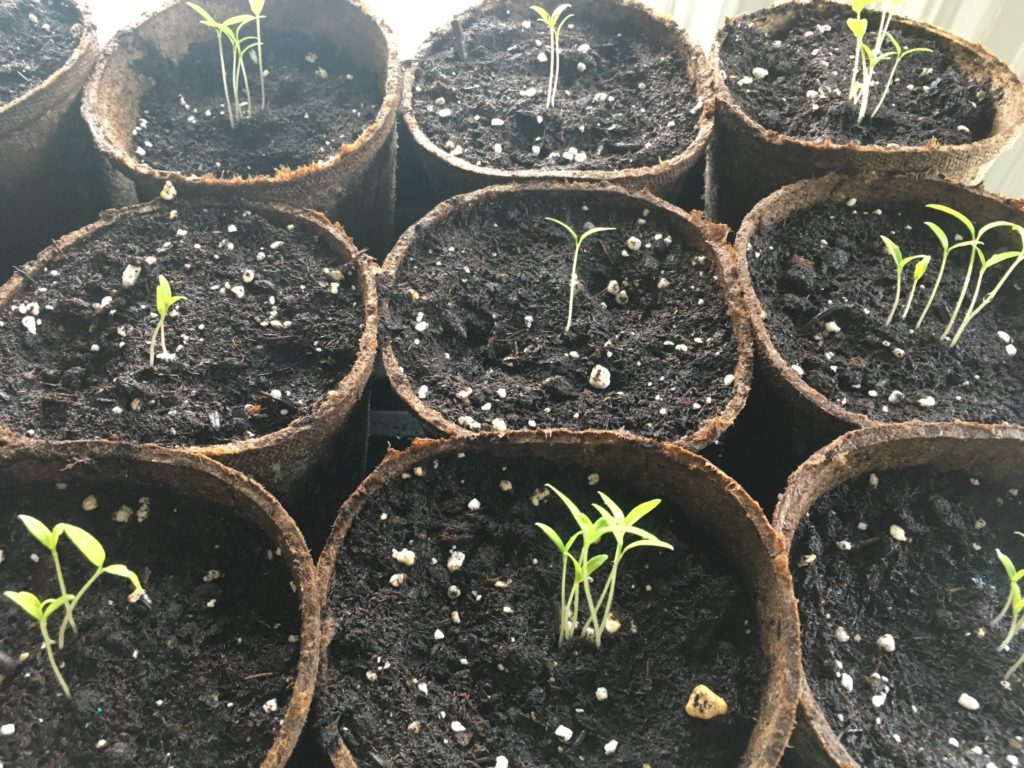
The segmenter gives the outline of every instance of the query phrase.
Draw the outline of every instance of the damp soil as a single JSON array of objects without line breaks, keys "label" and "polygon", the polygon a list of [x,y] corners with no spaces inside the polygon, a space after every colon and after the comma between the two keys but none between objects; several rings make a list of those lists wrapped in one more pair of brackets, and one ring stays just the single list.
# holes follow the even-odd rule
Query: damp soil
[{"label": "damp soil", "polygon": [[278,31],[269,23],[263,27],[265,80],[267,109],[261,110],[258,68],[250,63],[249,76],[254,111],[232,128],[227,116],[215,42],[195,44],[177,66],[153,50],[134,67],[154,80],[155,85],[142,96],[138,123],[132,132],[137,159],[154,168],[185,173],[231,176],[274,175],[279,168],[297,168],[334,157],[345,144],[353,143],[377,115],[384,99],[380,78],[326,39]]},{"label": "damp soil", "polygon": [[[981,481],[978,485],[963,473],[918,468],[877,474],[877,489],[863,476],[824,495],[799,525],[793,542],[791,563],[800,610],[804,664],[811,687],[837,736],[861,766],[946,765],[965,768],[1013,764],[1024,759],[1024,706],[1019,692],[1024,680],[1019,674],[1005,688],[1000,680],[1024,648],[1019,640],[1010,653],[996,650],[1008,631],[1008,620],[991,627],[1008,594],[1008,579],[993,550],[998,547],[1019,564],[1024,557],[1024,539],[1014,535],[1024,519],[1024,505],[1018,491]],[[975,697],[982,706],[971,712],[957,704],[962,692]],[[896,651],[887,654],[875,643],[884,633],[893,635]],[[897,542],[888,532],[894,523],[905,529],[907,542]],[[798,562],[809,553],[817,556],[813,564],[802,568]],[[842,688],[842,674],[852,677],[852,692]],[[839,626],[851,637],[846,643],[835,638]],[[871,698],[887,691],[883,705],[875,707]],[[848,551],[836,547],[842,540],[853,545]]]},{"label": "damp soil", "polygon": [[[800,366],[806,382],[832,402],[880,421],[960,419],[985,423],[1024,422],[1024,356],[1008,354],[1024,341],[1024,284],[1018,271],[1014,273],[988,308],[975,318],[953,348],[941,339],[966,278],[967,262],[963,249],[952,253],[933,305],[919,331],[914,328],[932,290],[943,250],[924,223],[927,219],[940,225],[952,241],[967,230],[950,217],[916,204],[887,208],[879,215],[873,207],[822,204],[797,212],[778,225],[755,235],[747,255],[751,277],[758,297],[767,313],[765,321],[773,343],[787,364]],[[906,254],[932,254],[933,262],[920,283],[908,319],[899,318],[906,305],[913,266],[907,267],[899,310],[891,325],[885,325],[895,297],[895,267],[879,236],[892,238]],[[994,286],[1005,268],[993,267],[981,295]],[[988,254],[1000,252],[1000,235],[990,235]],[[834,322],[841,332],[830,333],[825,324]],[[936,401],[930,408],[920,404],[929,397]],[[1005,249],[1021,247],[1006,239]]]},{"label": "damp soil", "polygon": [[[507,170],[610,170],[654,166],[684,152],[695,138],[702,108],[684,51],[666,48],[636,27],[595,18],[581,7],[562,30],[559,87],[554,108],[545,107],[550,62],[537,58],[548,49],[548,29],[526,5],[501,3],[462,18],[466,57],[461,59],[454,31],[443,34],[418,63],[412,105],[418,122],[427,137],[445,152],[474,164]],[[573,156],[571,148],[586,156]]]},{"label": "damp soil", "polygon": [[[327,657],[329,672],[318,693],[316,718],[328,752],[344,741],[359,764],[383,767],[493,765],[504,755],[510,765],[576,766],[593,761],[612,766],[738,765],[754,726],[766,674],[750,598],[718,553],[685,527],[682,509],[667,501],[647,518],[650,530],[675,546],[675,551],[636,550],[623,561],[614,609],[623,629],[604,638],[600,651],[578,642],[559,650],[556,639],[560,559],[533,521],[543,520],[567,536],[572,518],[554,495],[530,501],[552,479],[571,499],[596,501],[598,487],[624,506],[647,498],[642,489],[604,481],[592,486],[585,470],[575,466],[539,466],[534,461],[474,455],[462,458],[449,454],[372,494],[342,544],[324,616],[340,623]],[[703,683],[728,701],[729,714],[709,721],[689,719],[683,708],[694,686]],[[407,547],[417,554],[412,567],[394,562],[391,552]],[[465,553],[464,567],[452,573],[445,567],[452,550]],[[407,575],[401,588],[388,585],[394,572]],[[573,730],[568,742],[555,735],[559,725]],[[595,699],[598,686],[608,689],[605,702]],[[606,756],[605,744],[616,739],[618,748]],[[480,511],[467,511],[471,498],[480,501]],[[508,493],[498,487],[505,479],[512,484]]]},{"label": "damp soil", "polygon": [[[68,633],[64,650],[55,650],[73,698],[65,699],[40,648],[39,627],[9,600],[0,600],[0,651],[11,657],[28,656],[0,685],[0,722],[15,725],[14,735],[0,737],[0,763],[23,768],[54,766],[190,766],[197,768],[258,765],[273,743],[290,696],[298,658],[299,615],[283,559],[268,555],[273,545],[229,509],[193,502],[125,477],[112,484],[90,483],[79,476],[65,488],[5,482],[0,489],[0,552],[0,588],[53,596],[56,590],[52,561],[16,518],[17,513],[37,516],[50,526],[59,521],[81,525],[103,542],[110,563],[123,563],[137,572],[152,601],[152,609],[128,602],[129,582],[104,576],[88,592],[75,612],[79,634]],[[64,540],[58,549],[69,589],[77,589],[91,574],[82,556]],[[100,504],[93,513],[83,512],[82,499],[94,495]],[[51,635],[60,627],[60,612],[50,620]],[[265,711],[264,705],[276,698],[277,711]],[[114,522],[120,508],[128,521]]]},{"label": "damp soil", "polygon": [[[174,445],[205,445],[264,435],[310,415],[354,365],[365,318],[353,264],[343,264],[317,234],[300,224],[291,229],[253,212],[176,203],[126,218],[79,242],[0,311],[0,422],[19,432],[56,439],[100,437]],[[165,325],[167,348],[174,360],[159,359],[150,367],[150,340],[157,323],[153,298],[159,275],[167,277],[175,294],[186,298],[173,306]],[[128,289],[122,281],[127,266],[142,268],[135,284]],[[25,326],[35,317],[35,335]]]},{"label": "damp soil", "polygon": [[0,106],[14,100],[42,83],[67,63],[77,47],[83,33],[80,13],[70,0],[0,0],[0,29],[4,30],[0,38]]},{"label": "damp soil", "polygon": [[[857,110],[847,102],[853,63],[853,37],[845,23],[851,13],[848,5],[817,0],[780,31],[769,34],[763,30],[763,20],[775,17],[778,12],[767,8],[730,24],[721,48],[721,60],[730,90],[742,109],[764,128],[807,141],[843,144],[920,146],[936,141],[943,145],[964,145],[990,136],[1000,93],[991,91],[991,82],[957,68],[945,42],[920,28],[890,28],[903,49],[924,47],[934,52],[910,55],[900,64],[892,89],[877,116],[857,124]],[[891,59],[879,65],[878,83],[872,90],[869,113],[873,111],[890,73]],[[868,40],[872,41],[879,26],[879,13],[864,12],[869,22]],[[756,67],[769,72],[760,80],[753,73]]]},{"label": "damp soil", "polygon": [[[680,440],[725,407],[733,393],[731,379],[738,361],[737,347],[712,259],[687,245],[684,232],[666,212],[602,199],[602,195],[541,193],[507,196],[456,209],[447,219],[423,228],[407,255],[389,295],[385,322],[393,349],[415,393],[450,421],[489,431],[498,418],[510,429],[547,428],[620,429],[668,441]],[[576,293],[571,331],[564,335],[573,244],[567,232],[544,217],[560,218],[582,232],[591,224],[617,230],[593,235],[583,243],[577,272],[583,287]],[[588,383],[595,364],[610,371],[611,386],[600,391]],[[629,302],[621,306],[606,289],[616,280]],[[626,245],[633,236],[642,243],[636,252]]]}]

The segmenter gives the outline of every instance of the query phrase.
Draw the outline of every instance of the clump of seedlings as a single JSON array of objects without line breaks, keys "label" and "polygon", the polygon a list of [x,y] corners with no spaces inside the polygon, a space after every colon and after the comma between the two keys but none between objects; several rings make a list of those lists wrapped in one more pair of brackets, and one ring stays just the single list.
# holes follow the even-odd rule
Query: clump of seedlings
[{"label": "clump of seedlings", "polygon": [[[673,550],[673,546],[640,527],[639,522],[661,504],[660,498],[643,502],[626,513],[606,494],[599,492],[603,504],[592,504],[599,515],[591,520],[572,500],[551,484],[546,485],[562,500],[579,529],[564,541],[552,527],[540,522],[535,523],[548,537],[562,556],[562,565],[558,641],[560,646],[573,639],[578,628],[581,636],[592,641],[599,649],[604,632],[618,629],[612,611],[620,563],[626,553],[641,547],[653,547]],[[596,600],[591,584],[592,576],[611,560],[609,573]],[[608,535],[614,539],[614,550],[610,558],[607,553],[595,553],[595,546]],[[586,605],[588,617],[581,628],[579,621],[581,596]],[[627,536],[634,537],[627,544]]]},{"label": "clump of seedlings", "polygon": [[159,356],[161,360],[173,360],[175,355],[167,350],[165,338],[165,323],[168,312],[173,305],[186,297],[173,295],[170,284],[163,275],[159,275],[155,299],[156,307],[159,319],[150,341],[150,367],[154,366],[156,358],[156,341],[159,334],[162,351]]},{"label": "clump of seedlings", "polygon": [[[951,216],[963,225],[969,236],[956,242],[937,224],[930,221],[925,222],[938,241],[942,251],[939,268],[928,299],[914,327],[920,328],[929,312],[946,271],[948,257],[955,251],[969,247],[970,255],[964,279],[957,302],[940,338],[949,341],[949,347],[955,346],[969,325],[995,298],[1024,258],[1024,228],[1008,221],[994,221],[978,229],[967,216],[945,205],[929,204],[928,208]],[[927,255],[904,257],[899,246],[887,237],[881,236],[886,249],[892,257],[896,267],[896,283],[894,303],[886,324],[893,322],[901,296],[902,276],[906,266],[915,261],[912,287],[901,317],[905,319],[909,313],[918,284],[925,275],[933,259]],[[1021,239],[1020,249],[985,255],[985,235],[1001,229],[1010,229]],[[1004,263],[1008,266],[992,287],[982,295],[982,290],[990,269]],[[972,296],[963,313],[965,301],[969,292]]]},{"label": "clump of seedlings", "polygon": [[[110,575],[128,580],[134,589],[127,599],[133,603],[142,599],[148,604],[149,600],[136,573],[121,564],[106,564],[106,552],[102,545],[92,534],[77,526],[60,522],[51,529],[38,519],[27,515],[18,515],[30,534],[52,555],[60,596],[40,600],[34,593],[23,591],[5,591],[4,596],[16,604],[38,623],[45,651],[52,670],[64,694],[70,699],[71,693],[56,661],[53,650],[54,641],[49,632],[49,620],[56,611],[64,608],[64,618],[60,627],[57,642],[59,650],[64,648],[66,630],[70,627],[76,634],[78,630],[74,620],[74,612],[83,597],[101,576]],[[71,594],[67,590],[58,552],[58,545],[62,536],[66,536],[91,565],[96,569],[91,576],[76,593]]]},{"label": "clump of seedlings", "polygon": [[[933,52],[927,48],[904,49],[889,31],[895,9],[903,0],[881,0],[880,20],[873,46],[865,44],[869,29],[868,21],[863,15],[864,10],[870,6],[878,4],[880,0],[851,0],[855,16],[847,20],[847,25],[855,39],[855,52],[848,101],[857,111],[859,125],[866,118],[870,102],[871,90],[877,68],[885,60],[894,59],[886,84],[871,113],[871,118],[875,117],[888,96],[899,66],[905,58],[915,54]],[[887,42],[892,50],[882,51]]]},{"label": "clump of seedlings", "polygon": [[549,74],[547,91],[546,106],[552,109],[555,105],[558,79],[560,72],[560,38],[562,30],[565,25],[573,15],[564,13],[570,8],[572,4],[561,4],[550,13],[542,7],[535,5],[530,7],[548,28],[549,32]]},{"label": "clump of seedlings", "polygon": [[[1024,626],[1024,597],[1021,592],[1021,584],[1024,579],[1024,569],[1017,569],[1011,559],[997,548],[996,555],[1005,569],[1009,582],[1009,592],[1007,600],[1002,610],[992,623],[993,626],[998,625],[1009,613],[1011,618],[1009,632],[997,650],[1001,651],[1008,650]],[[1024,665],[1024,652],[1007,671],[1003,679],[1007,680]],[[1018,531],[1016,535],[1024,537],[1024,533]]]},{"label": "clump of seedlings", "polygon": [[591,236],[603,232],[614,231],[614,228],[606,227],[592,227],[580,235],[568,224],[555,218],[545,217],[546,220],[562,227],[570,234],[574,243],[574,251],[572,262],[567,320],[564,333],[568,334],[571,328],[574,304],[574,297],[579,282],[577,274],[578,259],[583,242]]},{"label": "clump of seedlings", "polygon": [[[260,93],[260,109],[264,110],[266,106],[261,29],[260,20],[267,17],[261,15],[266,0],[249,0],[251,13],[235,15],[221,22],[216,21],[209,12],[194,2],[186,3],[200,16],[202,25],[212,28],[216,33],[226,110],[231,126],[235,127],[244,117],[251,117],[253,113],[249,81],[245,60],[247,54],[254,58],[259,69]],[[230,49],[232,58],[229,78],[224,51],[225,40]],[[245,34],[245,30],[250,24],[254,25],[254,34]],[[245,96],[242,100],[240,88],[244,89]]]}]

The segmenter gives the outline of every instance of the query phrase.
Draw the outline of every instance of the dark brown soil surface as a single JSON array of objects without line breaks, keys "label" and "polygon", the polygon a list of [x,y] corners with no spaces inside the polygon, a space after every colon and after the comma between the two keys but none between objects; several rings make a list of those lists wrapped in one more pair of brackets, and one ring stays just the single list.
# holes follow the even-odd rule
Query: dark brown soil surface
[{"label": "dark brown soil surface", "polygon": [[0,106],[12,101],[43,82],[65,64],[78,46],[83,31],[80,13],[69,0],[0,0],[0,81]]},{"label": "dark brown soil surface", "polygon": [[[189,766],[193,768],[256,767],[272,744],[290,696],[298,655],[298,609],[288,570],[264,537],[225,508],[195,505],[153,487],[144,487],[125,477],[114,486],[73,483],[67,490],[7,483],[0,489],[0,552],[0,590],[29,590],[44,598],[59,594],[50,556],[26,531],[15,515],[31,514],[51,526],[60,521],[78,524],[98,537],[108,552],[108,563],[123,563],[138,573],[154,604],[150,610],[125,600],[131,588],[126,581],[107,575],[94,584],[75,612],[79,635],[69,631],[64,650],[55,650],[74,698],[65,699],[40,648],[39,627],[9,600],[0,599],[0,651],[16,659],[24,652],[29,657],[0,684],[0,723],[15,725],[14,735],[0,737],[0,763],[21,768],[60,766]],[[59,550],[69,589],[77,590],[92,573],[84,559],[65,538]],[[94,513],[83,513],[82,501],[94,494],[100,505]],[[114,516],[123,504],[133,513],[126,523],[115,522]],[[50,621],[51,635],[60,627],[60,611]],[[275,698],[278,711],[265,711],[264,705]]]},{"label": "dark brown soil surface", "polygon": [[[620,569],[615,611],[623,626],[618,634],[606,635],[599,652],[582,640],[559,650],[556,636],[561,559],[533,522],[541,519],[566,535],[572,523],[567,510],[553,494],[533,504],[530,498],[551,480],[582,505],[597,500],[600,488],[625,507],[647,499],[642,489],[600,478],[588,485],[587,471],[577,466],[537,466],[537,462],[451,454],[422,467],[423,474],[390,484],[370,499],[344,540],[326,611],[341,624],[329,653],[329,682],[319,690],[317,718],[328,750],[344,739],[359,764],[384,768],[494,766],[503,755],[511,766],[577,766],[593,762],[611,766],[737,765],[752,731],[766,674],[751,602],[724,560],[683,523],[680,508],[667,501],[645,520],[646,527],[675,545],[675,551],[641,549],[628,554]],[[729,702],[729,714],[707,722],[690,719],[683,710],[692,688],[703,682]],[[405,567],[392,559],[392,551],[406,547],[415,552],[415,565]],[[453,550],[466,554],[464,567],[452,573],[445,566]],[[388,584],[392,573],[406,573],[405,583],[397,589]],[[574,732],[565,742],[554,732],[561,724]],[[619,747],[608,757],[604,746],[614,738]],[[466,509],[472,498],[481,502],[478,513]],[[598,686],[608,689],[605,702],[596,699]],[[511,492],[499,490],[501,480],[511,481]]]},{"label": "dark brown soil surface", "polygon": [[[934,765],[981,768],[1024,760],[1024,704],[1019,693],[1024,677],[1018,675],[1004,688],[1001,678],[1024,649],[1022,637],[1008,654],[996,651],[1008,629],[1008,620],[990,627],[1006,600],[1009,581],[993,550],[999,547],[1019,565],[1024,561],[1024,540],[1013,533],[1024,528],[1024,506],[1017,491],[973,481],[963,474],[915,469],[880,473],[876,490],[865,476],[841,486],[820,499],[796,531],[791,562],[800,609],[805,667],[811,687],[843,744],[861,765],[876,768]],[[962,692],[975,697],[982,706],[971,712],[957,704]],[[884,652],[876,643],[883,634],[892,634],[896,651]],[[888,531],[893,524],[903,527],[908,541],[898,543]],[[810,566],[800,567],[799,560],[810,553],[817,557]],[[852,692],[842,688],[843,673],[852,677]],[[871,698],[887,691],[883,705],[875,706]],[[846,643],[835,637],[840,626],[850,638]],[[848,541],[849,551],[836,546]]]},{"label": "dark brown soil surface", "polygon": [[[396,355],[416,391],[425,385],[424,400],[454,422],[472,418],[487,431],[498,417],[511,429],[550,427],[624,429],[663,440],[679,440],[725,406],[732,394],[731,381],[739,356],[712,262],[690,248],[666,212],[614,203],[596,194],[543,193],[502,198],[459,210],[441,224],[425,228],[400,269],[386,320]],[[578,270],[583,288],[577,291],[571,333],[564,335],[573,244],[568,232],[543,219],[548,216],[565,221],[582,233],[591,224],[615,227],[617,231],[594,234],[583,243]],[[589,376],[598,363],[611,371],[611,386],[601,392],[588,384]],[[624,287],[629,303],[621,306],[606,289],[612,279]],[[626,246],[632,236],[643,243],[636,252]],[[467,397],[458,397],[467,386],[474,391]]]},{"label": "dark brown soil surface", "polygon": [[[941,260],[942,248],[923,222],[930,220],[942,227],[952,241],[966,230],[951,217],[920,204],[884,210],[880,215],[863,206],[820,205],[797,213],[771,230],[757,234],[747,255],[756,292],[768,314],[765,320],[773,343],[787,363],[801,367],[809,384],[832,401],[881,421],[961,419],[980,423],[1024,422],[1024,356],[1008,354],[1007,344],[1020,345],[1024,337],[1024,282],[1018,269],[988,308],[976,317],[953,349],[940,339],[958,298],[966,274],[969,250],[963,249],[951,253],[938,294],[920,330],[913,329],[926,304]],[[900,307],[891,325],[885,326],[895,295],[895,266],[879,237],[884,234],[894,240],[906,255],[931,254],[934,261],[920,283],[908,319],[900,319],[910,287],[912,266],[906,269]],[[983,290],[994,286],[1005,267],[993,267]],[[992,235],[986,251],[990,256],[998,251],[999,239]],[[842,332],[829,334],[824,324],[835,322]],[[935,398],[934,407],[921,406],[921,399]],[[1018,242],[1006,241],[1006,247],[1021,248]]]},{"label": "dark brown soil surface", "polygon": [[[316,234],[299,225],[292,230],[250,212],[174,203],[147,214],[129,217],[75,246],[60,265],[2,310],[0,333],[0,422],[24,433],[53,438],[109,437],[174,445],[206,445],[266,434],[311,414],[326,394],[348,373],[356,358],[364,317],[353,266],[343,266]],[[176,358],[149,365],[149,343],[157,322],[154,300],[158,274],[167,277],[175,294],[187,297],[173,306],[165,324],[168,349]],[[122,287],[127,264],[143,268],[133,288]],[[36,334],[30,334],[22,322],[38,310]],[[244,283],[244,270],[253,270],[252,282]]]},{"label": "dark brown soil surface", "polygon": [[[210,173],[221,176],[273,175],[279,167],[296,168],[334,157],[345,143],[353,143],[378,114],[384,96],[378,78],[325,39],[275,31],[270,17],[263,27],[265,79],[267,110],[256,109],[232,130],[226,113],[216,43],[194,45],[178,67],[154,52],[135,66],[157,82],[142,98],[140,120],[134,132],[136,151],[142,161],[155,168],[195,174]],[[250,87],[255,107],[259,107],[258,67],[249,63]]]},{"label": "dark brown soil surface", "polygon": [[[561,40],[562,57],[555,108],[545,107],[549,62],[537,57],[548,50],[548,29],[527,5],[509,3],[473,15],[464,26],[466,60],[458,58],[454,33],[448,32],[418,65],[413,102],[416,118],[424,132],[437,146],[478,165],[509,170],[533,169],[606,170],[652,166],[683,152],[696,137],[700,105],[684,54],[676,50],[667,50],[636,29],[595,19],[581,7],[563,29]],[[587,155],[585,159],[563,157],[572,148]]]},{"label": "dark brown soil surface", "polygon": [[[872,87],[868,117],[858,126],[857,109],[848,104],[855,40],[845,21],[853,15],[848,3],[819,2],[802,13],[793,25],[782,33],[770,36],[746,22],[733,23],[721,48],[721,58],[731,91],[742,108],[763,127],[786,135],[815,142],[918,146],[934,140],[946,145],[966,144],[990,136],[996,105],[1002,94],[989,92],[990,82],[976,82],[957,69],[940,39],[922,30],[890,29],[903,48],[930,47],[934,52],[910,55],[901,62],[891,92],[875,118],[870,117],[889,77],[892,59],[881,63],[876,71],[877,85]],[[879,24],[879,13],[865,12],[870,27],[866,41],[873,45]],[[771,8],[747,16],[754,20],[773,15]],[[769,71],[762,80],[752,74],[756,67]]]}]

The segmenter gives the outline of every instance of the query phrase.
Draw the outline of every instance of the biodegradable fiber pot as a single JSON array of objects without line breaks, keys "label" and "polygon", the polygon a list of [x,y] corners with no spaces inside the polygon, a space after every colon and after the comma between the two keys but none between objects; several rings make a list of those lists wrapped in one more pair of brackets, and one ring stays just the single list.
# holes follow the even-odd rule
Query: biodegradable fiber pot
[{"label": "biodegradable fiber pot", "polygon": [[[10,765],[186,765],[200,768],[285,766],[306,720],[315,683],[320,641],[320,604],[314,567],[301,533],[279,503],[251,479],[206,458],[164,448],[98,441],[41,444],[17,440],[0,444],[0,548],[6,555],[0,567],[0,588],[52,597],[57,591],[52,560],[14,515],[34,515],[47,524],[75,523],[96,536],[107,550],[107,563],[123,563],[137,572],[152,602],[151,610],[124,600],[127,582],[107,576],[95,583],[75,611],[77,627],[57,654],[73,698],[65,699],[40,649],[39,627],[7,599],[0,599],[0,720],[6,728],[0,742],[0,761]],[[59,551],[68,589],[74,591],[92,574],[81,555],[63,538]],[[52,635],[60,622],[60,612],[49,621]]]},{"label": "biodegradable fiber pot", "polygon": [[[716,124],[709,151],[706,198],[710,216],[735,228],[757,202],[785,184],[834,172],[849,174],[868,172],[937,175],[976,186],[998,155],[1012,144],[1024,126],[1024,87],[1016,75],[984,48],[927,24],[897,17],[889,29],[906,46],[930,47],[935,53],[912,55],[901,63],[895,86],[877,116],[857,126],[855,114],[845,105],[852,69],[853,37],[845,22],[852,14],[849,4],[817,0],[810,2],[788,2],[728,20],[717,36],[711,56],[716,102]],[[888,75],[890,62],[882,62],[871,102],[871,111]],[[878,13],[868,11],[871,42],[878,27]]]},{"label": "biodegradable fiber pot", "polygon": [[[296,0],[280,6],[266,5],[262,31],[268,108],[230,128],[226,114],[214,34],[185,3],[173,3],[116,36],[104,52],[83,98],[83,113],[98,146],[117,171],[135,183],[139,199],[153,199],[169,180],[182,196],[281,203],[317,210],[343,223],[357,241],[381,253],[391,244],[395,175],[396,126],[401,84],[400,63],[390,32],[356,0]],[[212,0],[204,5],[217,20],[239,12],[236,0]],[[257,70],[250,65],[250,83],[254,102],[259,100]]]},{"label": "biodegradable fiber pot", "polygon": [[[4,26],[5,44],[1,49],[12,58],[7,64],[18,71],[1,67],[0,110],[0,244],[0,282],[7,278],[10,267],[30,257],[53,238],[86,221],[97,209],[90,209],[86,177],[91,147],[75,104],[98,56],[98,47],[91,17],[84,4],[75,0],[55,0],[49,3],[14,3],[0,10],[0,26]],[[15,85],[24,80],[31,85],[23,91]],[[31,65],[38,65],[40,71],[24,73]],[[65,48],[70,55],[57,59]],[[9,50],[10,45],[20,45],[18,50]]]},{"label": "biodegradable fiber pot", "polygon": [[[466,436],[473,432],[565,428],[592,431],[626,431],[700,450],[723,434],[745,405],[751,377],[752,344],[734,286],[736,256],[725,242],[726,229],[667,204],[647,192],[630,192],[612,185],[539,182],[488,188],[448,200],[403,234],[384,264],[382,358],[394,390],[427,426],[439,434]],[[574,243],[568,232],[545,217],[566,221],[581,234],[591,226],[615,228],[586,238],[581,249],[571,329],[565,331]]]},{"label": "biodegradable fiber pot", "polygon": [[705,56],[678,26],[634,0],[581,0],[568,9],[574,16],[562,30],[559,90],[554,108],[544,106],[550,65],[546,58],[548,31],[526,0],[485,0],[434,33],[422,46],[404,81],[402,121],[433,190],[433,203],[492,184],[516,181],[559,180],[611,181],[631,189],[645,189],[674,202],[689,177],[699,173],[713,121],[711,77]]},{"label": "biodegradable fiber pot", "polygon": [[[797,614],[779,538],[744,490],[707,461],[683,449],[653,441],[555,431],[542,436],[523,434],[418,442],[407,452],[391,455],[343,506],[317,569],[325,600],[325,629],[315,719],[321,742],[336,766],[425,765],[448,768],[467,764],[573,766],[596,761],[603,765],[777,765],[791,733],[799,671]],[[543,487],[552,480],[584,509],[601,489],[626,508],[653,497],[665,500],[642,525],[675,546],[673,551],[641,549],[623,559],[613,613],[622,629],[606,635],[599,651],[581,644],[556,647],[560,555],[533,523],[544,520],[566,537],[571,519],[564,505]],[[725,699],[730,711],[709,721],[684,714],[688,696],[701,683]]]},{"label": "biodegradable fiber pot", "polygon": [[[208,456],[253,476],[291,506],[323,489],[337,505],[338,456],[354,427],[350,417],[368,382],[376,352],[377,308],[373,262],[358,253],[346,234],[319,214],[272,204],[255,204],[243,210],[230,205],[160,201],[107,212],[100,221],[61,239],[0,289],[0,306],[5,307],[0,339],[4,369],[0,378],[0,426],[43,440],[117,436],[129,442],[158,442]],[[157,325],[154,296],[160,274],[184,300],[174,305],[164,327],[171,360],[159,356],[150,367],[150,337]]]},{"label": "biodegradable fiber pot", "polygon": [[[754,330],[758,376],[799,433],[793,437],[814,450],[847,429],[910,420],[941,421],[956,419],[984,423],[1024,423],[1024,361],[1015,348],[1024,337],[1023,276],[1017,269],[989,307],[976,317],[953,349],[940,338],[964,282],[968,260],[964,249],[952,253],[930,312],[919,329],[914,328],[931,292],[943,249],[924,222],[938,222],[952,242],[968,233],[953,217],[924,207],[938,202],[965,213],[978,226],[1003,219],[1024,224],[1024,211],[1019,203],[951,183],[908,177],[829,177],[789,185],[763,201],[747,216],[736,238],[742,299]],[[906,270],[899,312],[890,325],[885,325],[895,294],[895,267],[879,236],[890,236],[906,254],[930,254],[933,260],[918,289],[907,320],[900,317],[908,296],[911,267]],[[1020,239],[989,233],[986,254],[1021,248]],[[982,295],[996,285],[997,275],[988,276]],[[992,269],[1001,275],[1006,267]]]},{"label": "biodegradable fiber pot", "polygon": [[[848,433],[814,455],[792,476],[775,512],[774,525],[786,541],[800,608],[804,671],[793,763],[815,768],[872,766],[1017,764],[1024,756],[1020,725],[1019,676],[1004,687],[1000,679],[1023,649],[1018,641],[1008,654],[996,651],[1008,624],[989,625],[1005,601],[1009,584],[994,550],[1000,548],[1020,564],[1024,548],[1013,532],[1022,528],[1020,487],[1024,480],[1024,431],[1017,427],[921,423],[869,428]],[[976,709],[960,696],[965,693],[981,703]]]}]

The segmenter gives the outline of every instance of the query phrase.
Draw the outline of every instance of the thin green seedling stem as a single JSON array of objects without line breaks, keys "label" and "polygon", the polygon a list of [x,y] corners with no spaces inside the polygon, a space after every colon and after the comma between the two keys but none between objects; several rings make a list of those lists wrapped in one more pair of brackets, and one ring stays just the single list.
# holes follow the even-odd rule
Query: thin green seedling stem
[{"label": "thin green seedling stem", "polygon": [[[52,556],[55,568],[58,583],[61,593],[61,597],[69,596],[66,587],[59,556],[55,545],[52,551]],[[65,610],[64,623],[69,622],[73,630],[77,633],[77,627],[75,624],[72,613],[72,608],[66,601],[63,606]],[[60,647],[63,648],[63,640],[61,640]],[[63,637],[63,631],[61,636]]]},{"label": "thin green seedling stem", "polygon": [[1011,592],[1003,608],[997,616],[992,621],[989,625],[994,626],[1001,622],[1002,620],[1009,612],[1012,606],[1013,600],[1013,593]]},{"label": "thin green seedling stem", "polygon": [[546,106],[551,109],[554,105],[555,99],[554,89],[555,91],[556,65],[557,56],[555,52],[556,48],[555,31],[554,26],[549,26],[549,50],[551,55],[551,59],[549,63],[549,76],[546,101]]},{"label": "thin green seedling stem", "polygon": [[38,620],[45,649],[49,663],[60,685],[63,692],[69,699],[72,698],[69,687],[58,666],[52,649],[53,641],[50,636],[47,627],[47,617]]},{"label": "thin green seedling stem", "polygon": [[970,285],[973,274],[975,260],[980,253],[980,249],[977,240],[972,243],[970,258],[967,271],[961,291],[953,312],[947,325],[943,331],[940,338],[948,338],[957,320]]},{"label": "thin green seedling stem", "polygon": [[901,319],[906,319],[908,315],[913,302],[918,285],[920,281],[915,278],[912,282],[911,289],[909,293]]},{"label": "thin green seedling stem", "polygon": [[977,241],[965,241],[944,249],[937,276],[932,288],[927,302],[914,328],[920,328],[932,306],[943,277],[947,264],[948,256],[954,251],[964,247],[974,247]]},{"label": "thin green seedling stem", "polygon": [[986,294],[980,305],[976,306],[986,268],[984,266],[980,269],[971,303],[957,332],[951,341],[950,346],[955,346],[971,321],[988,306],[1024,258],[1020,255],[1006,271],[991,291]]},{"label": "thin green seedling stem", "polygon": [[262,54],[262,50],[263,46],[261,34],[261,25],[260,23],[261,15],[257,12],[256,19],[257,55],[260,79],[261,111],[266,110],[266,103],[264,77],[264,70]]},{"label": "thin green seedling stem", "polygon": [[1024,624],[1024,612],[1014,617],[1007,635],[998,648],[999,651],[1003,651],[1007,650]]},{"label": "thin green seedling stem", "polygon": [[73,613],[79,602],[84,595],[88,590],[103,573],[103,568],[101,565],[95,572],[75,595],[71,599],[65,607],[69,608],[60,627],[58,635],[58,647],[63,650],[66,630],[69,625],[69,619],[73,628]]},{"label": "thin green seedling stem", "polygon": [[223,32],[218,29],[217,34],[218,49],[220,60],[225,101],[225,106],[228,113],[230,127],[235,128],[235,119],[233,114],[229,92],[227,73],[223,47]]},{"label": "thin green seedling stem", "polygon": [[1009,678],[1013,676],[1017,670],[1024,666],[1024,653],[1018,659],[1011,667],[1004,676],[1003,680],[1009,680]]}]

